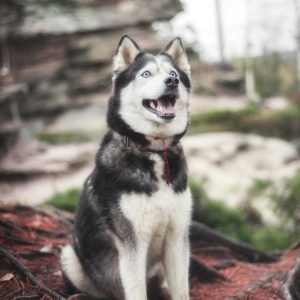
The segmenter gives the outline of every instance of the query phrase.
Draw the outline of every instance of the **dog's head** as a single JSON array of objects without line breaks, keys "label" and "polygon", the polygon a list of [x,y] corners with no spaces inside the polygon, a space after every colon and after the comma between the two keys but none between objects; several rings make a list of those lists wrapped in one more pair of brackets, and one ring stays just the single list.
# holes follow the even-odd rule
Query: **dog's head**
[{"label": "dog's head", "polygon": [[188,116],[190,81],[190,68],[185,51],[179,37],[172,40],[160,54],[156,56],[142,52],[136,43],[127,36],[123,36],[119,43],[114,59],[113,69],[114,73],[113,78],[113,95],[110,101],[110,105],[108,113],[108,125],[124,135],[130,135],[124,130],[129,130],[144,136],[148,141],[150,137],[166,139],[181,135],[186,131],[188,124]]}]

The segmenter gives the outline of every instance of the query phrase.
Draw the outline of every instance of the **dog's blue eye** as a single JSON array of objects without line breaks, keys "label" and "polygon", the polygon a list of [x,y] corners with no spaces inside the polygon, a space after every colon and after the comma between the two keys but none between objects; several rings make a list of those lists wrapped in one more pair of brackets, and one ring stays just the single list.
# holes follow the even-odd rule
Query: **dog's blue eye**
[{"label": "dog's blue eye", "polygon": [[177,73],[173,71],[171,71],[170,74],[171,76],[176,77],[177,77]]},{"label": "dog's blue eye", "polygon": [[146,78],[150,76],[152,74],[148,71],[146,71],[141,75]]}]

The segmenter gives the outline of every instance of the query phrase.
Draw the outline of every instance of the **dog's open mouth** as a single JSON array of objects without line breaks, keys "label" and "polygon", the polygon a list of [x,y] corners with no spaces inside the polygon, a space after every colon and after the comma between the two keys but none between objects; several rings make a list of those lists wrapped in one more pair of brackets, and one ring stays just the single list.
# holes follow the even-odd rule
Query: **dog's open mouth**
[{"label": "dog's open mouth", "polygon": [[170,119],[175,117],[175,110],[174,106],[177,99],[177,96],[174,94],[166,94],[157,99],[144,99],[143,101],[143,105],[146,109],[152,113],[156,114],[160,117],[163,118]]}]

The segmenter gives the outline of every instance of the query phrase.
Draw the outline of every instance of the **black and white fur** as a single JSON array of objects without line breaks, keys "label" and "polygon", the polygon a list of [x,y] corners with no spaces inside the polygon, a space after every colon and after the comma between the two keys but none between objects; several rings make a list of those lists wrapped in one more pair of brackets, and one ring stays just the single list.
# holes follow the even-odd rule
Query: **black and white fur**
[{"label": "black and white fur", "polygon": [[[62,250],[61,265],[68,286],[100,299],[112,299],[145,300],[151,298],[151,292],[163,293],[167,299],[180,300],[189,300],[188,270],[189,266],[189,248],[188,233],[190,222],[192,201],[190,191],[187,185],[187,167],[180,141],[188,126],[189,113],[190,69],[180,38],[173,39],[162,52],[156,56],[142,52],[134,41],[127,36],[122,36],[114,58],[113,93],[110,99],[107,117],[109,131],[104,137],[97,155],[95,168],[85,182],[76,212],[74,245],[68,245]],[[169,164],[169,183],[167,173]]]}]

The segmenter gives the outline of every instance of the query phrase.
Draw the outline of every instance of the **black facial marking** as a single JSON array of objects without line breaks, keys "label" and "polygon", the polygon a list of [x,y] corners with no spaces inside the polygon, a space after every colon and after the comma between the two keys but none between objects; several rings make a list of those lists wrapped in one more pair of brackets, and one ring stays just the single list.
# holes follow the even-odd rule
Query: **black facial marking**
[{"label": "black facial marking", "polygon": [[171,56],[165,53],[160,53],[160,55],[164,57],[177,71],[178,72],[180,81],[181,81],[187,90],[190,91],[191,85],[190,79],[189,79],[188,75],[177,66]]},{"label": "black facial marking", "polygon": [[[143,68],[150,62],[156,62],[154,56],[143,52],[140,52],[136,57],[134,63],[130,65],[127,69],[120,73],[116,74],[115,85],[116,88],[120,90],[127,86],[132,80],[134,80],[137,75],[138,72]],[[114,91],[117,92],[117,90]]]}]

